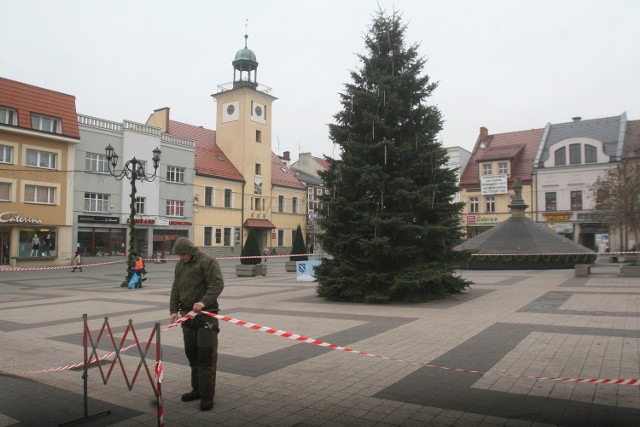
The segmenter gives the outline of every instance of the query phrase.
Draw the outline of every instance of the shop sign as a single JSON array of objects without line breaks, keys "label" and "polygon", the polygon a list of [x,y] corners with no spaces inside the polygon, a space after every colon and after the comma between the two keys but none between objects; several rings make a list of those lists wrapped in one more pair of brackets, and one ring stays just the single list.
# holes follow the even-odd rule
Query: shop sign
[{"label": "shop sign", "polygon": [[507,194],[508,190],[507,179],[507,174],[501,174],[499,175],[487,175],[481,177],[481,195],[488,195]]},{"label": "shop sign", "polygon": [[594,221],[594,218],[592,214],[590,213],[577,213],[577,220],[580,221]]},{"label": "shop sign", "polygon": [[[143,218],[134,218],[134,223],[137,225],[153,225],[157,222],[156,221],[155,219]],[[129,219],[127,219],[127,223],[129,223],[131,222],[129,217]]]},{"label": "shop sign", "polygon": [[479,215],[475,216],[471,215],[466,217],[467,223],[470,225],[484,226],[485,225],[494,225],[498,223],[498,217],[496,216],[481,216]]},{"label": "shop sign", "polygon": [[569,222],[554,222],[556,223],[551,223],[547,224],[548,229],[549,229],[557,233],[560,233],[569,234],[573,233],[573,224]]},{"label": "shop sign", "polygon": [[22,217],[19,213],[15,212],[2,212],[0,215],[0,223],[20,223],[41,224],[43,221],[40,219],[29,217]]},{"label": "shop sign", "polygon": [[185,221],[169,221],[169,225],[178,226],[191,226],[192,224],[191,222]]},{"label": "shop sign", "polygon": [[85,223],[94,223],[115,224],[119,224],[120,222],[118,217],[95,216],[89,215],[78,215],[78,222]]},{"label": "shop sign", "polygon": [[542,214],[545,218],[546,221],[553,222],[564,222],[569,221],[571,217],[573,214],[573,212],[543,212]]}]

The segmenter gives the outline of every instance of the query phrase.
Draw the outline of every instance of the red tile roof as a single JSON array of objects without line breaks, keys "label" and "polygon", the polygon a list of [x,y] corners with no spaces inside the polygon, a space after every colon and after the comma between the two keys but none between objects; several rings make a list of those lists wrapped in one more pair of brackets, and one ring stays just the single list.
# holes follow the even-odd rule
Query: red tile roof
[{"label": "red tile roof", "polygon": [[31,121],[31,113],[36,113],[62,119],[62,135],[73,138],[79,138],[79,131],[76,107],[75,102],[75,96],[70,95],[11,80],[0,77],[0,106],[16,109],[18,113],[18,127],[32,130]]},{"label": "red tile roof", "polygon": [[305,185],[293,174],[289,168],[276,154],[272,152],[272,168],[271,185],[299,189],[306,189]]},{"label": "red tile roof", "polygon": [[244,227],[257,228],[268,228],[273,229],[277,227],[267,219],[247,219],[244,224]]},{"label": "red tile roof", "polygon": [[478,162],[491,160],[510,159],[512,163],[509,182],[513,182],[519,177],[523,183],[530,183],[532,179],[533,165],[543,134],[544,129],[535,129],[531,130],[512,132],[485,136],[482,140],[482,133],[476,144],[474,151],[461,177],[460,187],[479,187],[480,183]]},{"label": "red tile roof", "polygon": [[244,177],[231,162],[215,142],[216,140],[216,132],[212,130],[171,120],[169,120],[168,134],[177,136],[195,141],[195,168],[198,175],[232,180],[244,182]]},{"label": "red tile roof", "polygon": [[312,156],[312,160],[313,158],[324,170],[328,170],[330,168],[330,164],[325,159]]}]

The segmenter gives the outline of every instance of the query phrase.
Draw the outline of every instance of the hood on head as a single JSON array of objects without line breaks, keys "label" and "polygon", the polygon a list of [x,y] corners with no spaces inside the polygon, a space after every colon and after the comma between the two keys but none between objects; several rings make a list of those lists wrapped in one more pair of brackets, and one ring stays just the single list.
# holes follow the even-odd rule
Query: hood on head
[{"label": "hood on head", "polygon": [[176,241],[174,245],[173,252],[177,255],[181,255],[185,254],[194,255],[199,249],[188,239],[184,237],[179,237]]}]

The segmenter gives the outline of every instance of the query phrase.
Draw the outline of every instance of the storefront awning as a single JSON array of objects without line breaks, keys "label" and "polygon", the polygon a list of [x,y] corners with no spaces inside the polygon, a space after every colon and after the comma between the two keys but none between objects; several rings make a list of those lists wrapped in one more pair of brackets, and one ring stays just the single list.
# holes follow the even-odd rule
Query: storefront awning
[{"label": "storefront awning", "polygon": [[268,220],[266,219],[247,219],[244,223],[244,227],[249,228],[261,228],[274,229],[277,227]]}]

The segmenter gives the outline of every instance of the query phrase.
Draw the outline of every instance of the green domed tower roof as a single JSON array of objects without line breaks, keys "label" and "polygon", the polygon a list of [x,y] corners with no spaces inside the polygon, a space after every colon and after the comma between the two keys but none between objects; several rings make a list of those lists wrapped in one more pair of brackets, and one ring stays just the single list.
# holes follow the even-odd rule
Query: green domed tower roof
[{"label": "green domed tower roof", "polygon": [[256,62],[256,57],[255,53],[251,50],[245,47],[237,51],[234,61],[243,60],[248,61],[252,61]]},{"label": "green domed tower roof", "polygon": [[247,86],[255,88],[257,87],[257,72],[258,64],[255,53],[247,47],[247,43],[248,35],[245,34],[245,45],[243,49],[238,50],[232,63],[234,70],[234,88],[238,87]]}]

